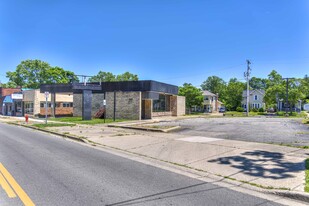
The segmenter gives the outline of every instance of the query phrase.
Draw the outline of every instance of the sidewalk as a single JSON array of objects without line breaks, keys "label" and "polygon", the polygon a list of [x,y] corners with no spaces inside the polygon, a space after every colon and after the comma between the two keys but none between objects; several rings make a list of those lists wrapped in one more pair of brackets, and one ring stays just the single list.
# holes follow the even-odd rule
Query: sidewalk
[{"label": "sidewalk", "polygon": [[305,160],[309,155],[309,150],[275,145],[249,142],[211,138],[198,136],[186,136],[175,134],[166,134],[116,128],[112,128],[100,125],[95,126],[83,125],[73,127],[49,128],[60,133],[67,132],[73,135],[82,137],[92,142],[148,157],[175,164],[220,176],[239,181],[264,188],[275,189],[283,189],[297,191],[304,191],[305,177]]},{"label": "sidewalk", "polygon": [[[115,148],[138,155],[151,158],[207,173],[218,176],[263,188],[270,189],[278,189],[304,192],[305,178],[305,161],[309,156],[309,149],[303,149],[267,144],[212,138],[200,136],[187,136],[174,133],[165,133],[151,132],[119,128],[106,127],[108,125],[77,125],[68,127],[52,127],[47,129],[63,134],[65,133],[75,136],[84,138],[93,144],[97,143],[105,146]],[[120,126],[125,123],[119,123]]]}]

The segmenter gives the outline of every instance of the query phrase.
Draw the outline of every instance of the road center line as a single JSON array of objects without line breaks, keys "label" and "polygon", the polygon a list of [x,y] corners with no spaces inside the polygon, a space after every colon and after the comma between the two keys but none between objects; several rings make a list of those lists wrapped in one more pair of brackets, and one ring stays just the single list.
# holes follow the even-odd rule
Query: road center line
[{"label": "road center line", "polygon": [[15,192],[13,190],[5,179],[3,175],[2,174],[1,172],[0,174],[0,184],[7,194],[9,198],[15,198],[16,196]]},{"label": "road center line", "polygon": [[26,206],[33,206],[35,205],[29,197],[19,185],[13,177],[0,162],[0,171],[4,177],[11,186],[15,192],[16,192],[18,196],[24,204]]}]

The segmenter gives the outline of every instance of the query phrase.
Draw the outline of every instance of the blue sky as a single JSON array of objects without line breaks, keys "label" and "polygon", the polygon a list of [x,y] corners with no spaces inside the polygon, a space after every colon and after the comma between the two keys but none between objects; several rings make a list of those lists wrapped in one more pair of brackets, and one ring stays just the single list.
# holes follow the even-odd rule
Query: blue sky
[{"label": "blue sky", "polygon": [[155,80],[177,85],[181,85],[185,82],[198,86],[209,76],[215,75],[227,80],[233,77],[243,80],[243,74],[246,68],[246,59],[250,59],[252,63],[252,76],[265,78],[273,68],[285,77],[302,77],[309,72],[309,0],[303,0],[208,0],[198,1],[190,0],[186,1],[178,0],[129,0],[97,1],[91,0],[85,1],[43,0],[0,0],[0,82],[8,82],[4,75],[8,71],[13,71],[22,60],[31,59],[39,59],[47,62],[54,66],[60,66],[67,70],[72,70],[77,74],[94,75],[100,70],[112,72],[118,74],[127,71],[138,74],[141,80]]}]

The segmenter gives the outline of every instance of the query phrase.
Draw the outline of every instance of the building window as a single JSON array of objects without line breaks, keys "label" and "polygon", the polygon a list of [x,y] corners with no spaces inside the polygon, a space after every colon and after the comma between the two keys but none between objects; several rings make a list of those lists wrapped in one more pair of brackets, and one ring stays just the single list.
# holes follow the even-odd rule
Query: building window
[{"label": "building window", "polygon": [[[41,101],[40,103],[40,107],[43,108],[45,108],[46,102]],[[51,107],[51,103],[49,102],[47,102],[47,106],[50,107]]]},{"label": "building window", "polygon": [[209,100],[208,96],[204,96],[204,100]]},{"label": "building window", "polygon": [[161,112],[166,111],[166,99],[165,95],[161,94],[159,94],[159,99],[155,100],[153,100],[153,112]]},{"label": "building window", "polygon": [[256,94],[254,98],[256,100],[258,100],[258,96]]},{"label": "building window", "polygon": [[64,107],[72,107],[73,105],[73,103],[67,102],[63,102],[62,105]]},{"label": "building window", "polygon": [[25,102],[24,105],[25,110],[25,114],[33,114],[33,102]]}]

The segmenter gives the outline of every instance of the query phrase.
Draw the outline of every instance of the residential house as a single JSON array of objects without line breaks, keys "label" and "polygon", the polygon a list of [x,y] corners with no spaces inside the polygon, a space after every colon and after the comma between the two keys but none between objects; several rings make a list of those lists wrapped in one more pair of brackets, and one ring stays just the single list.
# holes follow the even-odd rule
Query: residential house
[{"label": "residential house", "polygon": [[[257,109],[264,108],[265,110],[265,105],[264,100],[265,92],[264,90],[260,90],[254,89],[256,90],[249,90],[249,108],[251,109],[255,108]],[[246,111],[247,107],[247,90],[244,90],[242,96],[242,103],[241,101],[242,106]]]},{"label": "residential house", "polygon": [[218,112],[221,107],[223,107],[223,103],[218,100],[218,95],[212,93],[206,90],[204,90],[203,93],[204,100],[203,103],[203,111],[206,112]]}]

